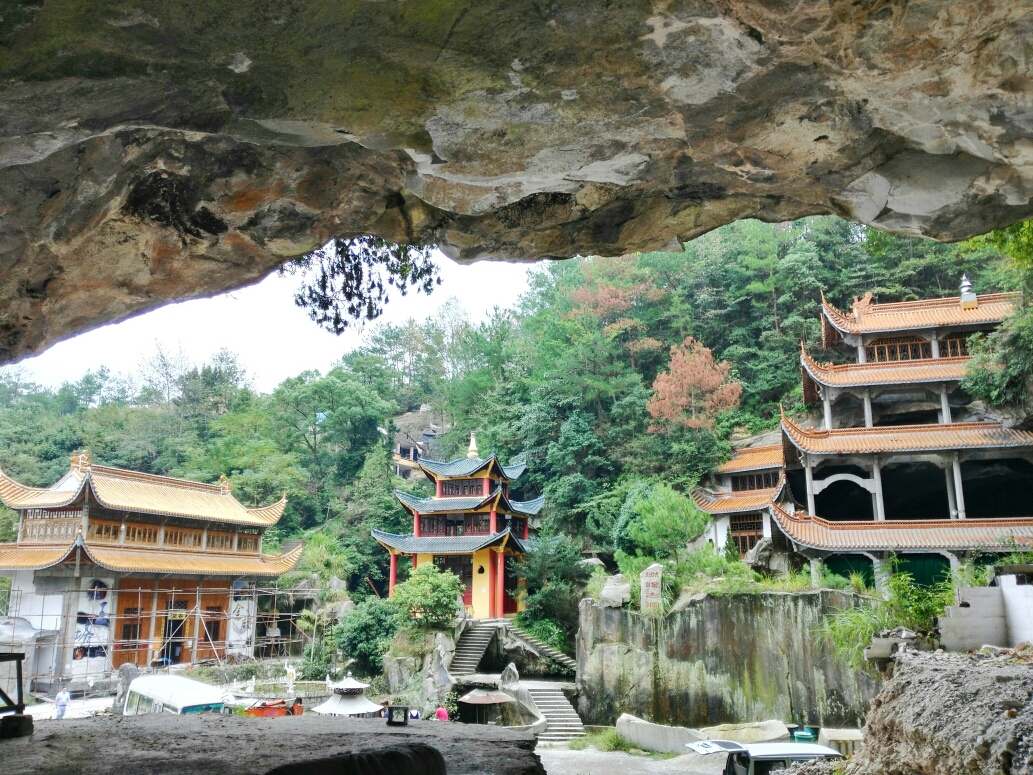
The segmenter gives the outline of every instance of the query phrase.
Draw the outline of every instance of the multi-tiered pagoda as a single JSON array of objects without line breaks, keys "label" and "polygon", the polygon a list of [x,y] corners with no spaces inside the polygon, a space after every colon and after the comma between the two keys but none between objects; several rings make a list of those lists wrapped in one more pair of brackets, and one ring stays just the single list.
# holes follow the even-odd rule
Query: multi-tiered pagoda
[{"label": "multi-tiered pagoda", "polygon": [[435,487],[435,497],[421,498],[400,490],[394,492],[400,503],[413,517],[413,533],[406,535],[397,535],[375,530],[371,534],[390,554],[389,590],[392,595],[397,579],[398,556],[411,557],[412,567],[428,562],[457,574],[464,586],[463,600],[469,615],[474,618],[494,618],[519,612],[519,602],[516,595],[519,584],[512,567],[512,559],[523,555],[530,535],[531,520],[538,515],[544,503],[544,498],[521,502],[509,499],[510,486],[526,469],[525,463],[503,466],[493,454],[485,458],[479,456],[475,439],[472,435],[467,458],[448,462],[423,459],[418,460],[419,467]]},{"label": "multi-tiered pagoda", "polygon": [[[957,297],[886,304],[873,303],[870,292],[844,313],[822,299],[822,327],[824,348],[851,354],[856,362],[839,365],[819,362],[804,350],[801,354],[804,399],[822,405],[821,427],[807,427],[782,416],[780,452],[784,460],[785,487],[758,480],[753,491],[735,491],[736,475],[761,453],[744,449],[717,474],[728,480],[711,491],[698,490],[696,500],[709,512],[722,516],[743,499],[771,497],[760,527],[775,549],[810,561],[815,572],[823,562],[839,573],[864,569],[881,578],[884,561],[894,554],[925,568],[953,566],[973,553],[1002,553],[1033,542],[1033,433],[1009,427],[990,417],[960,386],[970,359],[967,338],[978,332],[990,332],[1015,310],[1017,294],[974,295],[966,277]],[[715,530],[715,543],[722,545],[725,537]]]}]

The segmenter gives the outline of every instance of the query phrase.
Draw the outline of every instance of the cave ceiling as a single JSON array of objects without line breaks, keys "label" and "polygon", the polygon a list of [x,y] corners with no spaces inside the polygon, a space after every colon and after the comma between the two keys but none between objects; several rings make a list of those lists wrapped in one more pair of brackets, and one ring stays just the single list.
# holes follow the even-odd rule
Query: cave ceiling
[{"label": "cave ceiling", "polygon": [[395,242],[435,244],[458,261],[620,254],[672,246],[739,218],[784,221],[827,212],[897,233],[946,240],[962,239],[1033,216],[1033,5],[1029,2],[826,0],[712,2],[567,0],[206,0],[201,2],[0,0],[0,362],[15,361],[71,334],[172,301],[239,288],[337,235],[376,234]]}]

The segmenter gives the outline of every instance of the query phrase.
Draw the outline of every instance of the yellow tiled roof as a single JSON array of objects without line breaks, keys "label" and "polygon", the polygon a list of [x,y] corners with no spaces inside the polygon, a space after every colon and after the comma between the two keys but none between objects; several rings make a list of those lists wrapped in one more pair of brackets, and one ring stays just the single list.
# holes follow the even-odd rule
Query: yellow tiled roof
[{"label": "yellow tiled roof", "polygon": [[692,496],[696,504],[704,511],[710,514],[728,514],[764,510],[778,497],[784,485],[784,474],[776,487],[750,491],[744,491],[729,493],[717,493],[701,488],[693,489]]},{"label": "yellow tiled roof", "polygon": [[196,551],[162,548],[145,548],[90,544],[79,540],[70,544],[52,545],[0,544],[0,570],[40,569],[57,565],[68,557],[77,545],[81,545],[88,559],[98,566],[117,572],[172,573],[193,575],[244,576],[278,576],[293,569],[300,559],[303,547],[299,545],[288,553],[275,556]]},{"label": "yellow tiled roof", "polygon": [[928,451],[997,448],[1033,447],[1033,432],[1004,428],[1001,424],[972,422],[964,423],[893,426],[823,430],[806,429],[798,426],[783,415],[782,428],[786,439],[801,451],[814,454],[866,454],[900,451]]},{"label": "yellow tiled roof", "polygon": [[840,551],[886,550],[891,551],[924,550],[952,550],[975,549],[991,551],[1007,551],[1013,546],[1013,542],[1026,543],[1033,539],[1033,518],[991,519],[896,520],[892,521],[834,522],[802,514],[792,515],[773,503],[771,510],[777,524],[787,536],[798,544],[814,549]]},{"label": "yellow tiled roof", "polygon": [[964,376],[970,357],[961,357],[847,365],[819,364],[805,352],[801,354],[801,364],[811,378],[820,384],[833,387],[852,387],[960,381]]},{"label": "yellow tiled roof", "polygon": [[783,466],[783,453],[781,444],[775,444],[741,449],[737,450],[733,458],[719,466],[716,471],[722,473],[729,473],[779,467]]},{"label": "yellow tiled roof", "polygon": [[91,464],[87,452],[73,457],[73,466],[69,473],[49,489],[25,487],[0,471],[0,500],[9,507],[16,509],[57,507],[69,505],[77,501],[87,482],[97,502],[112,510],[145,513],[251,526],[267,526],[275,524],[280,518],[286,504],[286,498],[264,507],[249,510],[233,497],[228,483],[214,485]]},{"label": "yellow tiled roof", "polygon": [[999,323],[1012,313],[1019,298],[1018,293],[983,294],[977,297],[978,306],[970,309],[962,309],[959,297],[955,297],[880,304],[870,303],[870,293],[864,300],[854,303],[851,313],[844,313],[831,304],[822,296],[823,313],[827,321],[840,332],[853,334],[904,331],[908,330],[981,324]]}]

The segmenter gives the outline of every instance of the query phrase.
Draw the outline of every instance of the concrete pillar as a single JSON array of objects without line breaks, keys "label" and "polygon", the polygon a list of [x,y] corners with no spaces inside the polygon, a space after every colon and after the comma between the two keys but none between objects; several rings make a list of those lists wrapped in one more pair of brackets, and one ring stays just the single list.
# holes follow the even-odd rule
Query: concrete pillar
[{"label": "concrete pillar", "polygon": [[957,555],[951,552],[945,551],[941,551],[940,554],[948,559],[952,574],[957,573],[961,566],[961,562]]},{"label": "concrete pillar", "polygon": [[821,587],[822,571],[822,559],[815,557],[811,557],[809,560],[811,580],[811,584],[812,588],[817,589]]},{"label": "concrete pillar", "polygon": [[864,345],[862,340],[862,343],[857,346],[858,359],[858,363],[862,364],[866,363],[866,354]]},{"label": "concrete pillar", "polygon": [[932,356],[937,359],[940,358],[939,341],[937,332],[934,332],[932,339],[930,339]]},{"label": "concrete pillar", "polygon": [[165,520],[163,517],[160,522],[158,538],[158,547],[164,546],[165,528]]},{"label": "concrete pillar", "polygon": [[397,553],[391,552],[389,556],[389,597],[392,597],[393,595],[397,580]]},{"label": "concrete pillar", "polygon": [[195,620],[193,637],[192,639],[193,643],[190,661],[192,663],[198,661],[198,654],[204,641],[204,635],[201,610],[201,593],[203,578],[198,578],[195,596]]},{"label": "concrete pillar", "polygon": [[824,427],[827,431],[832,429],[832,420],[831,401],[826,394],[823,398]]},{"label": "concrete pillar", "polygon": [[873,427],[873,414],[871,394],[870,389],[866,388],[864,392],[863,402],[864,404],[864,409],[865,427]]},{"label": "concrete pillar", "polygon": [[953,473],[950,469],[944,468],[945,480],[947,495],[949,506],[949,518],[954,519],[958,519],[958,512],[954,489]]},{"label": "concrete pillar", "polygon": [[941,406],[941,422],[945,424],[950,424],[952,421],[951,416],[951,412],[949,404],[947,388],[946,384],[942,384],[940,392]]},{"label": "concrete pillar", "polygon": [[806,484],[806,493],[808,514],[811,516],[816,516],[815,511],[814,480],[813,482],[813,468],[810,456],[804,453],[804,457]]},{"label": "concrete pillar", "polygon": [[881,466],[877,455],[873,455],[873,463],[872,474],[875,486],[876,508],[875,519],[881,521],[886,520],[881,473]]},{"label": "concrete pillar", "polygon": [[952,464],[958,515],[959,519],[966,519],[966,512],[962,481],[962,477],[960,465],[960,461],[958,453],[954,453]]},{"label": "concrete pillar", "polygon": [[889,560],[878,558],[873,558],[873,562],[874,580],[877,593],[884,597],[888,595],[888,583],[892,573]]},{"label": "concrete pillar", "polygon": [[233,552],[237,553],[239,546],[239,527],[234,532],[233,548]]}]

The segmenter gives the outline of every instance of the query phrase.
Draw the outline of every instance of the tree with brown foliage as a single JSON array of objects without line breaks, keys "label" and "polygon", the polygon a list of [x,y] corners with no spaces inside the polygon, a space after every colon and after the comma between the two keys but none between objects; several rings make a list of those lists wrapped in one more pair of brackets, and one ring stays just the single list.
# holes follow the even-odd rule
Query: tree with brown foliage
[{"label": "tree with brown foliage", "polygon": [[730,364],[726,361],[716,362],[710,349],[691,337],[687,337],[680,346],[672,346],[670,363],[668,371],[660,373],[653,384],[654,395],[647,404],[647,408],[653,418],[659,421],[651,430],[658,430],[666,423],[679,424],[693,429],[712,428],[719,412],[738,407],[742,388],[740,383],[730,378]]}]

